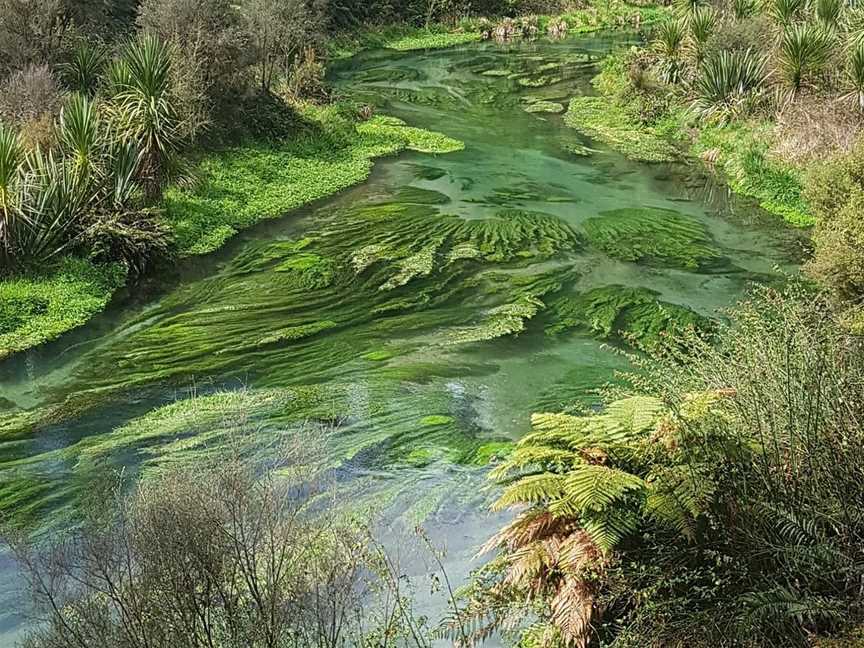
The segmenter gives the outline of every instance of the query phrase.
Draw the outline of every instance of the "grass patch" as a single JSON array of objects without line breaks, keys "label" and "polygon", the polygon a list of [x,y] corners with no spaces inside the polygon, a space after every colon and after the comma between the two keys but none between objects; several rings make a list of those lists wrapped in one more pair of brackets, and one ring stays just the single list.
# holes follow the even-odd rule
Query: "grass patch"
[{"label": "grass patch", "polygon": [[54,270],[37,276],[0,280],[0,359],[17,352],[39,345],[83,324],[94,315],[104,309],[116,289],[123,284],[125,277],[123,269],[117,265],[96,265],[84,259],[67,258]]},{"label": "grass patch", "polygon": [[706,126],[701,129],[692,150],[695,154],[700,155],[710,151],[716,154],[716,165],[724,173],[730,186],[736,193],[756,199],[763,209],[782,218],[791,224],[800,227],[806,227],[815,224],[815,219],[803,197],[803,189],[800,171],[768,154],[768,124],[737,123],[726,127]]},{"label": "grass patch", "polygon": [[238,231],[264,219],[279,217],[291,210],[349,187],[366,179],[371,171],[373,159],[408,149],[428,153],[447,153],[465,148],[463,143],[439,134],[408,126],[399,120],[382,116],[357,125],[341,114],[337,106],[324,107],[307,107],[303,110],[313,127],[293,140],[275,148],[272,144],[252,144],[226,149],[204,157],[199,166],[200,184],[192,190],[173,188],[166,193],[164,204],[166,221],[174,231],[181,256],[205,254],[215,250]]}]

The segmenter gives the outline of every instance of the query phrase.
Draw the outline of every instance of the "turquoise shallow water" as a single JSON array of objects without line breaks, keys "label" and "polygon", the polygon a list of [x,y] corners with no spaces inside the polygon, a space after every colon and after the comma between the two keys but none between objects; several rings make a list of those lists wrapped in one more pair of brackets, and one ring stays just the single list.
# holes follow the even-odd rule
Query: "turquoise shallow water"
[{"label": "turquoise shallow water", "polygon": [[[49,526],[63,527],[74,519],[74,505],[100,478],[120,466],[146,470],[207,451],[224,439],[218,430],[223,407],[250,415],[263,435],[302,430],[310,420],[332,428],[332,466],[346,506],[376,501],[396,529],[422,522],[450,548],[449,565],[457,579],[465,575],[474,549],[501,520],[485,514],[484,460],[528,430],[530,413],[597,401],[594,391],[627,366],[613,339],[601,339],[584,328],[551,335],[553,300],[611,286],[651,289],[656,299],[712,318],[742,295],[749,281],[766,281],[795,264],[796,235],[689,166],[635,164],[565,127],[560,115],[525,111],[539,99],[561,102],[591,90],[589,80],[613,40],[581,38],[555,42],[472,45],[443,51],[411,53],[369,52],[339,65],[332,76],[339,91],[413,124],[464,140],[463,152],[437,156],[414,153],[379,161],[368,183],[243,233],[217,254],[193,261],[132,291],[89,325],[45,347],[0,363],[0,394],[14,404],[2,413],[8,432],[0,444],[0,481],[9,507]],[[666,211],[703,237],[712,262],[691,266],[648,259],[626,261],[586,239],[586,224],[632,208]],[[11,643],[23,617],[10,564],[0,561],[0,645]],[[181,404],[152,423],[154,410],[194,396],[209,404],[189,418]],[[213,395],[224,390],[238,393],[236,402]],[[571,153],[581,145],[594,149],[589,157]],[[408,568],[422,574],[426,565],[419,561]]]}]

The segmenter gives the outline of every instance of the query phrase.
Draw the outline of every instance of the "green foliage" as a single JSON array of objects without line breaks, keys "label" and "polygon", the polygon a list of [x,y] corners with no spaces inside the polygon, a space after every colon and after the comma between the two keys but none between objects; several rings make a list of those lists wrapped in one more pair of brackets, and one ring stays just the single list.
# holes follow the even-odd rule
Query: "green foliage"
[{"label": "green foliage", "polygon": [[695,83],[696,98],[694,105],[703,116],[717,118],[722,122],[751,113],[764,95],[767,85],[768,75],[765,59],[751,50],[724,50],[703,62]]},{"label": "green foliage", "polygon": [[814,10],[817,19],[822,26],[828,29],[833,29],[837,27],[841,21],[844,5],[843,0],[816,0]]},{"label": "green foliage", "polygon": [[750,124],[734,123],[724,126],[703,126],[693,149],[698,154],[710,151],[719,152],[719,168],[723,171],[730,186],[737,193],[755,198],[763,209],[782,218],[794,226],[805,227],[814,224],[814,218],[809,206],[802,195],[801,171],[777,158],[768,151],[768,139],[766,131],[771,124]]},{"label": "green foliage", "polygon": [[630,288],[614,285],[590,290],[574,298],[562,297],[551,304],[552,322],[546,328],[547,333],[556,334],[572,328],[586,329],[604,338],[619,336],[643,348],[655,348],[661,345],[673,343],[676,335],[691,328],[707,332],[710,328],[709,321],[685,307],[659,300],[659,293],[645,288]]},{"label": "green foliage", "polygon": [[125,278],[123,269],[117,266],[98,266],[84,260],[66,259],[56,269],[25,278],[0,279],[0,358],[45,342],[83,324],[96,313],[104,309],[115,290],[121,286]]},{"label": "green foliage", "polygon": [[578,415],[534,414],[532,431],[490,475],[504,487],[496,507],[520,506],[522,512],[483,547],[501,553],[477,573],[462,611],[499,629],[505,622],[528,633],[561,634],[575,644],[593,642],[618,648],[651,645],[685,645],[706,648],[721,645],[806,646],[813,638],[859,624],[863,610],[855,587],[847,587],[850,572],[861,574],[862,486],[857,476],[864,459],[857,422],[864,365],[860,339],[848,333],[822,300],[798,285],[783,293],[762,288],[730,314],[732,321],[721,329],[716,345],[689,336],[680,352],[641,361],[632,386],[642,395],[611,401],[605,410]]},{"label": "green foliage", "polygon": [[98,46],[85,41],[75,49],[71,62],[66,66],[65,71],[68,85],[75,91],[90,96],[94,95],[101,80],[106,63],[106,56],[104,51]]},{"label": "green foliage", "polygon": [[780,44],[779,57],[779,67],[782,79],[793,91],[799,90],[806,77],[822,69],[828,61],[834,42],[832,36],[823,28],[807,23],[790,25],[785,28]]},{"label": "green foliage", "polygon": [[856,305],[864,294],[864,231],[860,215],[864,202],[864,148],[859,144],[852,152],[815,166],[807,176],[805,194],[813,209],[817,224],[814,233],[815,253],[807,268],[811,274],[838,297],[845,308],[850,308],[857,331],[864,321],[857,313]]},{"label": "green foliage", "polygon": [[313,127],[276,148],[268,144],[253,144],[232,148],[207,156],[198,167],[199,185],[192,189],[171,188],[166,194],[164,203],[166,220],[175,233],[180,253],[184,255],[207,253],[219,247],[239,230],[263,219],[278,217],[301,205],[333,193],[364,180],[372,169],[372,158],[395,153],[406,148],[419,151],[441,153],[462,149],[463,144],[442,135],[406,126],[402,121],[379,116],[358,126],[340,114],[338,107],[316,108],[309,106],[303,110]]},{"label": "green foliage", "polygon": [[709,267],[722,261],[718,252],[703,226],[693,218],[671,210],[652,208],[631,208],[603,212],[600,216],[587,219],[583,224],[588,242],[611,257],[622,260],[656,265],[694,269]]},{"label": "green foliage", "polygon": [[178,177],[178,150],[180,146],[180,124],[170,93],[170,81],[171,61],[168,46],[156,37],[144,35],[131,42],[115,65],[110,89],[113,126],[124,141],[134,144],[141,151],[142,163],[141,180],[149,197],[155,199],[167,181]]},{"label": "green foliage", "polygon": [[580,132],[601,141],[631,159],[646,162],[666,162],[678,159],[677,149],[662,137],[656,128],[638,124],[632,115],[622,108],[601,97],[582,96],[573,98],[570,102],[565,118],[566,123]]},{"label": "green foliage", "polygon": [[447,48],[480,40],[481,34],[477,32],[438,32],[425,29],[412,34],[387,40],[384,46],[387,48],[402,51],[422,50]]},{"label": "green foliage", "polygon": [[[662,60],[661,72],[664,80],[669,83],[674,83],[678,81],[683,67],[683,49],[687,32],[687,22],[681,19],[668,18],[659,24],[655,30],[653,43]],[[708,14],[699,14],[704,16]]]},{"label": "green foliage", "polygon": [[768,11],[776,21],[785,26],[790,24],[802,14],[807,5],[806,0],[771,0],[768,4]]},{"label": "green foliage", "polygon": [[847,97],[852,100],[860,111],[864,111],[864,40],[853,44],[850,51],[847,71],[850,88]]},{"label": "green foliage", "polygon": [[757,3],[753,0],[733,0],[732,5],[733,12],[736,18],[739,20],[745,19],[751,17],[757,10]]},{"label": "green foliage", "polygon": [[688,19],[689,34],[693,45],[697,60],[701,60],[705,48],[716,28],[718,20],[717,15],[714,10],[709,7],[699,7],[692,12]]}]

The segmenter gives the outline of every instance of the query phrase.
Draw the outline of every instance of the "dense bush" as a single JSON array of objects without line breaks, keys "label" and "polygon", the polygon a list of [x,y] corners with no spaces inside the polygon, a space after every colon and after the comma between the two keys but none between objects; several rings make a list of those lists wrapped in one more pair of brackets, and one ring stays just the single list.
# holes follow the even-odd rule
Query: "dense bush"
[{"label": "dense bush", "polygon": [[807,645],[810,637],[855,625],[864,613],[859,591],[864,572],[864,483],[864,351],[860,338],[850,335],[825,302],[801,287],[782,292],[761,288],[731,314],[731,324],[719,333],[716,347],[693,336],[685,351],[639,363],[644,371],[632,379],[635,396],[615,399],[602,413],[534,415],[534,432],[520,441],[514,453],[492,472],[505,487],[497,507],[521,506],[521,514],[486,545],[502,553],[479,572],[463,612],[477,618],[477,639],[492,627],[511,627],[522,614],[521,636],[528,644],[551,645],[661,646],[684,645],[694,647]]},{"label": "dense bush", "polygon": [[156,224],[147,204],[156,202],[166,181],[176,177],[178,169],[177,152],[180,142],[168,84],[170,65],[166,47],[150,36],[132,42],[113,64],[111,81],[104,97],[94,100],[74,93],[63,107],[56,125],[57,145],[51,149],[28,149],[16,131],[0,124],[0,214],[0,272],[16,272],[53,259],[89,240],[95,255],[108,260],[121,260],[134,269],[141,269],[147,259],[166,249],[165,233]]},{"label": "dense bush", "polygon": [[814,234],[815,253],[807,268],[811,275],[830,288],[841,301],[848,304],[858,303],[864,294],[864,220],[860,217],[864,210],[864,141],[849,154],[840,156],[816,166],[809,174],[806,185],[806,196],[818,219]]},{"label": "dense bush", "polygon": [[171,46],[171,84],[178,111],[184,116],[184,128],[193,138],[209,125],[215,114],[232,103],[245,89],[244,69],[249,64],[248,39],[235,5],[227,0],[143,0],[139,8],[137,23],[144,32],[152,34]]},{"label": "dense bush", "polygon": [[749,115],[759,103],[766,89],[767,73],[764,59],[751,50],[725,50],[705,60],[701,66],[695,85],[696,99],[694,103],[703,116],[712,116],[724,121],[732,117]]}]

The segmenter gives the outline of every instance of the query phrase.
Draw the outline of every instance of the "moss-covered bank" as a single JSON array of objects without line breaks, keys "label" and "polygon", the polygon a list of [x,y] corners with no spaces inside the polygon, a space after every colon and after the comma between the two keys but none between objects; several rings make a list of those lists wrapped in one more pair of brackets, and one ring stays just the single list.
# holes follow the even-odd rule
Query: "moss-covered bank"
[{"label": "moss-covered bank", "polygon": [[125,282],[125,273],[122,267],[115,265],[99,265],[83,259],[67,258],[53,271],[26,277],[10,279],[0,282],[0,360],[14,353],[39,345],[83,324],[105,307],[113,294]]},{"label": "moss-covered bank", "polygon": [[271,144],[254,144],[226,149],[206,156],[198,167],[199,183],[193,190],[171,189],[165,196],[165,217],[175,235],[180,256],[204,254],[215,250],[238,231],[264,219],[278,217],[295,208],[330,195],[365,180],[369,175],[375,158],[394,154],[406,149],[427,153],[446,153],[460,150],[465,145],[443,135],[408,126],[399,120],[382,116],[356,124],[343,114],[339,106],[318,107],[309,105],[301,108],[311,127],[296,138],[276,147]]}]

